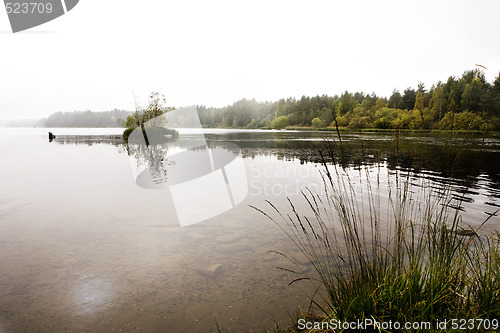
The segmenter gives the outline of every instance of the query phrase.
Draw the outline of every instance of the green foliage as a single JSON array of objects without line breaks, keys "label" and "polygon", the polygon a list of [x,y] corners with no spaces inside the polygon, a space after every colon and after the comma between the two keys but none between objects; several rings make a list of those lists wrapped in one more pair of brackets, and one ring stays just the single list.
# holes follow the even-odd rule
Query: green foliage
[{"label": "green foliage", "polygon": [[347,91],[345,91],[339,99],[338,110],[341,114],[345,114],[353,109],[359,102],[359,100],[355,100],[353,95]]},{"label": "green foliage", "polygon": [[396,114],[396,118],[391,124],[393,128],[398,129],[410,129],[412,121],[412,115],[408,111],[404,110],[397,109],[395,112]]},{"label": "green foliage", "polygon": [[389,99],[388,103],[388,107],[391,108],[397,108],[402,109],[403,107],[403,100],[401,95],[399,91],[395,89]]},{"label": "green foliage", "polygon": [[433,92],[433,95],[429,103],[430,107],[435,120],[441,120],[443,115],[445,112],[445,105],[446,99],[444,94],[444,90],[442,86],[438,86]]},{"label": "green foliage", "polygon": [[272,124],[272,127],[276,129],[283,129],[289,125],[289,121],[287,117],[285,116],[280,116],[275,119]]},{"label": "green foliage", "polygon": [[258,124],[256,120],[254,119],[256,118],[252,118],[251,122],[247,125],[247,128],[254,129],[258,128]]},{"label": "green foliage", "polygon": [[124,124],[124,127],[129,128],[137,127],[138,125],[137,121],[136,120],[133,116],[128,116]]},{"label": "green foliage", "polygon": [[[489,131],[499,128],[491,122],[492,117],[487,110],[494,110],[494,104],[496,93],[500,94],[500,81],[495,87],[482,82],[480,72],[466,72],[461,80],[451,76],[446,84],[439,83],[427,91],[421,82],[417,89],[407,88],[402,96],[396,89],[388,100],[373,94],[369,95],[359,92],[353,94],[346,91],[340,96],[322,96],[308,97],[304,96],[298,100],[292,98],[281,99],[277,102],[271,102],[259,103],[254,100],[242,100],[224,108],[216,109],[207,109],[199,106],[200,118],[204,126],[241,127],[254,128],[265,127],[275,127],[276,118],[284,117],[288,118],[288,126],[299,127],[314,127],[336,126],[333,117],[336,113],[338,127],[354,129],[400,129],[419,130],[439,128],[441,120],[448,111],[459,113],[466,111],[456,101],[463,101],[462,95],[467,84],[471,86],[470,90],[475,92],[482,91],[475,100],[477,105],[482,105],[484,112],[472,111],[476,114],[480,115],[485,122],[490,121]],[[472,126],[477,129],[477,121]],[[323,125],[317,120],[312,121],[316,118],[322,121]]]},{"label": "green foliage", "polygon": [[317,128],[325,127],[325,122],[319,118],[317,117],[311,120],[313,121],[311,123],[312,127]]},{"label": "green foliage", "polygon": [[233,127],[237,128],[237,126],[238,128],[240,123],[239,119],[239,116],[237,115],[235,115],[233,119],[232,126]]},{"label": "green foliage", "polygon": [[164,96],[158,92],[152,92],[149,96],[148,104],[144,109],[136,105],[136,110],[131,117],[127,117],[127,121],[124,123],[129,127],[143,127],[146,123],[154,120],[155,123],[150,125],[157,127],[166,126],[165,122],[164,124],[165,119],[160,117],[160,116],[169,111],[174,110],[174,107],[164,107],[166,100]]},{"label": "green foliage", "polygon": [[326,124],[330,124],[334,119],[332,110],[331,109],[327,107],[323,107],[322,109],[317,111],[318,117],[324,124],[322,127],[326,126]]},{"label": "green foliage", "polygon": [[490,130],[499,130],[500,128],[500,117],[496,117],[495,116],[491,117],[487,124],[488,125],[487,129]]},{"label": "green foliage", "polygon": [[403,108],[409,110],[413,109],[415,104],[416,96],[416,91],[410,87],[408,87],[404,92],[402,99],[403,101]]},{"label": "green foliage", "polygon": [[441,129],[445,129],[447,130],[451,129],[456,130],[486,130],[486,123],[480,115],[473,113],[469,111],[464,111],[466,112],[456,113],[450,112],[446,113],[442,120],[440,121],[439,126]]},{"label": "green foliage", "polygon": [[[339,127],[346,127],[349,123],[349,119],[344,115],[342,116],[338,116],[336,117],[337,123]],[[333,127],[336,126],[335,121],[332,121],[330,125],[331,126]]]},{"label": "green foliage", "polygon": [[354,129],[360,129],[367,128],[371,127],[371,121],[370,117],[366,116],[363,116],[359,117],[352,117],[350,121],[349,122],[348,127]]},{"label": "green foliage", "polygon": [[125,130],[123,133],[123,139],[127,142],[130,135],[137,127],[130,127],[126,129]]},{"label": "green foliage", "polygon": [[414,107],[414,109],[419,110],[423,110],[424,106],[423,100],[423,96],[421,92],[419,91],[416,96]]},{"label": "green foliage", "polygon": [[387,129],[391,128],[391,122],[387,117],[383,117],[378,119],[374,122],[374,127],[376,128],[383,129]]}]

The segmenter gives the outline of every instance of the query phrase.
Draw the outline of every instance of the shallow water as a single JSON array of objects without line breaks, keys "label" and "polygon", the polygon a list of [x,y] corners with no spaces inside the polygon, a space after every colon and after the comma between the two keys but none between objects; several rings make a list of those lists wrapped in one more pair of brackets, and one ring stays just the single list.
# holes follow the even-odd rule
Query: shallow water
[{"label": "shallow water", "polygon": [[[423,178],[431,188],[450,183],[457,198],[461,198],[463,221],[477,226],[500,207],[500,140],[495,138],[431,136],[403,136],[398,140],[391,134],[343,134],[341,145],[333,133],[278,131],[205,130],[207,142],[214,148],[223,146],[223,142],[231,142],[239,146],[247,178],[248,196],[234,208],[202,222],[181,228],[170,190],[147,190],[136,185],[127,148],[120,138],[121,129],[55,129],[56,141],[48,143],[47,129],[0,129],[0,148],[2,152],[0,202],[0,332],[35,331],[133,331],[216,332],[216,325],[236,331],[257,332],[274,327],[274,321],[290,324],[289,314],[308,304],[306,294],[311,292],[308,283],[287,284],[297,276],[274,267],[288,265],[285,259],[267,251],[278,250],[305,264],[304,260],[279,228],[248,205],[269,209],[264,200],[269,200],[279,208],[289,211],[286,196],[290,197],[299,212],[308,210],[300,192],[307,187],[314,192],[322,192],[320,150],[325,151],[324,138],[335,139],[333,146],[335,161],[351,175],[354,183],[361,182],[365,174],[359,170],[367,166],[371,175],[380,174],[383,184],[395,170],[412,173],[412,181],[419,187]],[[189,139],[196,131],[180,130],[179,142]],[[494,231],[500,222],[495,215],[484,227]],[[175,151],[175,142],[168,150]]]}]

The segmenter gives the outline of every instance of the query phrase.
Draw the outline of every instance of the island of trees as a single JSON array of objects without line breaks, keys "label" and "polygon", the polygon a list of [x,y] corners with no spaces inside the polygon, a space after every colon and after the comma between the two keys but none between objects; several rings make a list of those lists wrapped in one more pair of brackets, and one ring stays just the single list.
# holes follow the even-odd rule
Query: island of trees
[{"label": "island of trees", "polygon": [[[264,128],[311,128],[324,129],[337,127],[355,130],[368,129],[393,130],[428,130],[432,129],[494,131],[500,130],[500,74],[493,83],[487,82],[483,71],[476,69],[464,72],[460,77],[450,76],[446,82],[438,82],[427,89],[423,83],[419,83],[416,88],[409,87],[402,92],[395,89],[389,98],[361,92],[353,93],[346,91],[339,95],[330,96],[326,95],[310,97],[280,99],[274,102],[259,102],[255,100],[243,99],[225,107],[218,108],[202,106],[197,106],[199,116],[203,127],[220,128],[247,128],[251,129]],[[52,115],[43,122],[45,127],[114,127],[122,125],[134,118],[134,112],[117,110],[106,112],[60,112]]]}]

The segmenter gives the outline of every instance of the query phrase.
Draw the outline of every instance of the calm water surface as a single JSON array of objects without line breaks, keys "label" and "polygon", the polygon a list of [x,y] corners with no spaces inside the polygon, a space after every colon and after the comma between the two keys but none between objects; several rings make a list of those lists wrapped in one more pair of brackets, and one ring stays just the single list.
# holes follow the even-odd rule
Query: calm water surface
[{"label": "calm water surface", "polygon": [[[288,196],[295,202],[298,210],[306,212],[307,208],[299,193],[306,187],[319,192],[322,188],[319,148],[325,151],[324,138],[332,138],[332,133],[317,132],[205,130],[207,140],[214,148],[231,141],[240,147],[248,180],[248,197],[235,208],[201,223],[180,228],[170,192],[144,189],[136,185],[126,145],[119,139],[122,129],[55,129],[57,139],[49,144],[46,129],[0,129],[0,146],[2,153],[0,199],[0,332],[121,331],[216,332],[215,320],[223,328],[236,332],[259,332],[274,327],[274,321],[289,324],[289,314],[308,304],[306,294],[311,292],[307,283],[287,285],[295,276],[274,267],[287,265],[286,260],[267,251],[278,250],[305,264],[291,243],[275,225],[248,205],[266,208],[265,199],[286,210]],[[411,171],[416,186],[422,178],[432,187],[451,183],[456,198],[461,198],[462,214],[469,225],[478,225],[500,207],[500,140],[496,138],[437,136],[433,135],[403,136],[398,139],[392,134],[344,134],[341,149],[337,137],[334,146],[335,162],[353,174],[354,182],[361,166],[380,174],[389,175],[396,170]],[[485,226],[486,230],[496,230],[500,222],[496,215]],[[180,141],[189,140],[194,131],[180,130]]]}]

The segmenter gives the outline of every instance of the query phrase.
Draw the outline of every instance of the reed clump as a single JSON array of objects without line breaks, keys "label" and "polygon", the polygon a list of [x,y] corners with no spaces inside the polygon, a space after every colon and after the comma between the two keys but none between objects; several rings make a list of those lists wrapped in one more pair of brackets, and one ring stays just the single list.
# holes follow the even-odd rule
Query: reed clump
[{"label": "reed clump", "polygon": [[[323,321],[337,320],[343,322],[370,319],[380,322],[426,322],[449,321],[447,328],[451,327],[451,319],[479,319],[498,320],[500,316],[500,257],[498,232],[483,233],[483,228],[495,214],[475,226],[467,225],[460,215],[460,203],[445,184],[438,188],[428,180],[415,178],[409,170],[390,171],[379,166],[364,166],[357,169],[344,169],[336,164],[331,144],[327,149],[332,164],[323,163],[324,193],[314,193],[306,189],[302,194],[309,209],[300,213],[289,198],[290,212],[286,213],[278,209],[269,201],[270,211],[255,208],[277,224],[307,259],[313,270],[307,270],[284,254],[276,252],[290,259],[292,268],[285,268],[297,275],[291,283],[306,280],[314,284],[316,292],[312,295],[310,313],[320,314]],[[485,329],[475,325],[477,332]],[[301,331],[296,328],[288,331]]]}]

